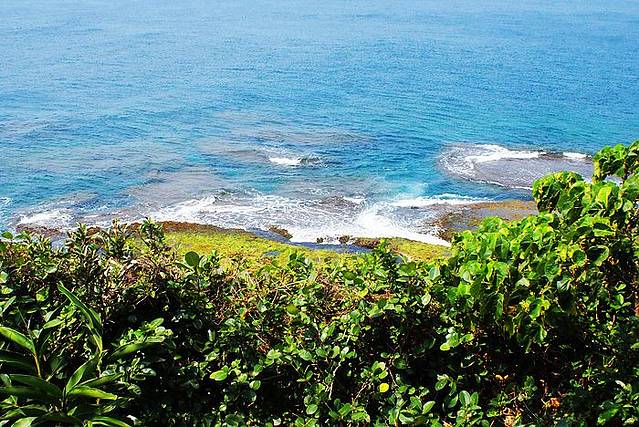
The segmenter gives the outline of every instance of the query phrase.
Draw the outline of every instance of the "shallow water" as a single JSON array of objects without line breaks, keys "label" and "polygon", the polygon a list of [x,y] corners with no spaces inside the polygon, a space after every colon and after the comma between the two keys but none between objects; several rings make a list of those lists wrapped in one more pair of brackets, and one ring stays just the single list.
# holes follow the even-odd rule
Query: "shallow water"
[{"label": "shallow water", "polygon": [[261,230],[275,224],[291,230],[296,241],[314,241],[317,237],[394,235],[432,241],[428,222],[438,211],[437,206],[487,199],[526,197],[532,180],[548,171],[570,167],[589,174],[588,159],[573,153],[590,155],[605,144],[627,143],[639,138],[639,3],[627,1],[532,1],[521,4],[505,1],[324,1],[286,1],[122,0],[75,2],[67,0],[8,0],[0,4],[0,227],[12,227],[21,222],[67,228],[77,221],[102,223],[114,216],[186,220]]}]

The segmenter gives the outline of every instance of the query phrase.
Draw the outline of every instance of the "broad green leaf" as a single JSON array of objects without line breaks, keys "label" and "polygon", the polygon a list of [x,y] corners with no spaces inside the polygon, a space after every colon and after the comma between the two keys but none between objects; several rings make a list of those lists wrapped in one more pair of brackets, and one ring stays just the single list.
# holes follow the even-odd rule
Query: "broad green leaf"
[{"label": "broad green leaf", "polygon": [[287,304],[286,310],[289,314],[294,315],[298,314],[300,310],[299,309],[298,307],[293,304],[289,304],[288,306]]},{"label": "broad green leaf", "polygon": [[425,403],[422,409],[422,413],[425,414],[429,413],[432,409],[434,406],[436,402],[434,401],[429,401]]},{"label": "broad green leaf", "polygon": [[18,420],[13,423],[13,427],[30,427],[33,423],[39,417],[26,417]]},{"label": "broad green leaf", "polygon": [[228,374],[227,371],[223,370],[219,370],[214,372],[210,375],[210,378],[216,381],[223,381],[227,378]]},{"label": "broad green leaf", "polygon": [[598,418],[597,423],[600,425],[606,424],[609,421],[617,414],[619,410],[619,406],[612,406],[606,410],[601,413],[600,414]]},{"label": "broad green leaf", "polygon": [[64,323],[65,322],[61,319],[58,318],[54,319],[53,319],[48,322],[44,324],[42,328],[45,329],[54,328]]},{"label": "broad green leaf", "polygon": [[184,256],[185,263],[189,266],[193,268],[195,268],[199,265],[200,259],[200,255],[195,252],[191,251],[187,253]]},{"label": "broad green leaf", "polygon": [[429,304],[432,298],[431,297],[430,293],[426,292],[425,292],[421,299],[421,303],[425,306]]},{"label": "broad green leaf", "polygon": [[384,382],[384,383],[379,384],[379,388],[378,388],[380,393],[384,393],[388,391],[390,387],[389,384]]},{"label": "broad green leaf", "polygon": [[313,404],[306,406],[306,412],[308,415],[312,415],[316,413],[318,409],[318,405],[314,404]]},{"label": "broad green leaf", "polygon": [[469,406],[471,403],[471,398],[470,393],[469,393],[463,389],[459,394],[459,399],[463,406]]}]

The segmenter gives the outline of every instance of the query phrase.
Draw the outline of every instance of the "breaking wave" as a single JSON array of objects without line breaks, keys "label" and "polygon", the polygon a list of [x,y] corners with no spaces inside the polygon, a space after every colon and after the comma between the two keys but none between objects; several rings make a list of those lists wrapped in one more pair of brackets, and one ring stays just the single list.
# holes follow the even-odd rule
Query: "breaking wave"
[{"label": "breaking wave", "polygon": [[566,170],[574,171],[589,177],[592,173],[592,163],[590,157],[585,153],[567,152],[561,153],[538,150],[516,150],[493,144],[456,144],[448,147],[444,150],[439,159],[440,166],[449,175],[470,181],[496,185],[509,188],[531,190],[533,182],[549,173]]},{"label": "breaking wave", "polygon": [[424,220],[435,215],[434,211],[416,213],[399,204],[387,201],[382,201],[371,203],[360,197],[334,197],[322,199],[302,200],[272,195],[256,194],[249,197],[207,197],[190,200],[162,208],[150,215],[155,219],[162,221],[178,221],[208,224],[229,228],[239,228],[251,230],[267,230],[274,225],[285,229],[292,235],[291,242],[312,242],[335,243],[343,236],[376,238],[383,237],[400,237],[423,242],[447,245],[445,241],[436,236],[436,230],[426,227]]}]

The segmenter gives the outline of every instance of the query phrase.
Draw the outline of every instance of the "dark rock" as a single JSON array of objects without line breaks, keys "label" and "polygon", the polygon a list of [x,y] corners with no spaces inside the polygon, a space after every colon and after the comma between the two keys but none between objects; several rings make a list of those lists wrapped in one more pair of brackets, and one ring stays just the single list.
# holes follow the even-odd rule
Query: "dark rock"
[{"label": "dark rock", "polygon": [[380,239],[372,238],[358,238],[354,240],[353,244],[357,246],[370,249],[374,249],[379,245],[380,241]]},{"label": "dark rock", "polygon": [[269,227],[269,231],[270,231],[279,235],[283,237],[288,240],[292,237],[292,234],[287,230],[283,228],[274,225]]},{"label": "dark rock", "polygon": [[341,243],[339,244],[346,244],[351,240],[351,236],[345,235],[338,237],[338,241]]}]

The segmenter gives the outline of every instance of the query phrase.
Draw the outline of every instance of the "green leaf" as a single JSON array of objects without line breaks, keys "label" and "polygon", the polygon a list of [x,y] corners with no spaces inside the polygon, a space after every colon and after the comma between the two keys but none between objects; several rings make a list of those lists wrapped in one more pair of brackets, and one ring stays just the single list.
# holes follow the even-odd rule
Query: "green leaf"
[{"label": "green leaf", "polygon": [[93,425],[99,425],[117,427],[130,427],[130,425],[120,420],[110,417],[102,416],[92,417],[91,421]]},{"label": "green leaf", "polygon": [[601,425],[605,424],[610,420],[616,415],[620,408],[617,406],[612,406],[600,414],[597,421],[598,424]]},{"label": "green leaf", "polygon": [[149,347],[163,341],[163,337],[162,339],[152,340],[148,340],[144,342],[140,342],[127,344],[120,347],[115,350],[114,353],[109,356],[109,360],[116,360],[142,349]]},{"label": "green leaf", "polygon": [[351,415],[351,420],[356,422],[365,421],[369,422],[370,418],[368,414],[365,410],[357,410],[359,411],[355,412]]},{"label": "green leaf", "polygon": [[15,382],[32,387],[33,389],[41,392],[53,398],[62,398],[62,390],[57,386],[38,377],[29,375],[15,374],[10,374],[9,377],[13,382]]},{"label": "green leaf", "polygon": [[431,297],[430,293],[427,292],[422,296],[421,301],[422,305],[426,306],[427,305],[430,303],[431,299]]},{"label": "green leaf", "polygon": [[33,359],[25,356],[18,353],[6,350],[0,350],[0,364],[6,364],[18,368],[24,369],[28,371],[34,371]]},{"label": "green leaf", "polygon": [[318,405],[314,404],[313,404],[306,406],[306,412],[308,415],[312,415],[316,413],[318,410]]},{"label": "green leaf", "polygon": [[189,266],[193,268],[195,268],[199,265],[200,259],[200,255],[195,252],[191,251],[187,253],[184,256],[185,263]]},{"label": "green leaf", "polygon": [[286,310],[289,314],[294,315],[298,314],[300,310],[299,309],[298,307],[293,304],[289,304],[288,306],[287,304]]},{"label": "green leaf", "polygon": [[210,378],[216,381],[223,381],[228,377],[228,373],[226,370],[222,369],[214,372],[210,375]]},{"label": "green leaf", "polygon": [[379,384],[379,388],[378,388],[380,393],[384,393],[388,391],[390,387],[388,383],[384,382],[384,383]]},{"label": "green leaf", "polygon": [[55,319],[53,319],[43,325],[42,329],[47,329],[54,328],[64,323],[65,322],[61,319],[57,318]]},{"label": "green leaf", "polygon": [[429,401],[425,403],[422,409],[422,413],[425,414],[429,413],[431,411],[435,404],[435,401]]},{"label": "green leaf", "polygon": [[74,306],[79,309],[87,321],[88,326],[93,338],[93,340],[100,352],[103,350],[102,341],[102,323],[99,314],[85,304],[74,294],[61,283],[59,283],[58,288],[61,293],[65,295]]},{"label": "green leaf", "polygon": [[608,247],[599,245],[589,248],[589,252],[595,256],[593,263],[594,264],[599,267],[608,259],[610,253]]},{"label": "green leaf", "polygon": [[46,400],[51,400],[51,396],[45,393],[41,390],[36,389],[32,387],[12,386],[6,386],[4,387],[0,387],[0,394],[4,394],[12,396],[30,398],[38,398]]},{"label": "green leaf", "polygon": [[94,372],[98,364],[100,359],[100,355],[98,354],[92,358],[87,361],[79,367],[76,370],[72,375],[67,382],[65,386],[65,393],[70,393],[73,388],[83,380],[85,376],[90,375]]},{"label": "green leaf", "polygon": [[344,417],[351,411],[352,407],[353,406],[349,403],[346,403],[342,405],[338,411],[339,414],[343,417]]},{"label": "green leaf", "polygon": [[13,423],[13,427],[30,427],[32,424],[38,417],[26,417],[20,419]]},{"label": "green leaf", "polygon": [[403,424],[407,424],[409,425],[414,423],[415,421],[414,417],[407,415],[404,414],[404,411],[401,411],[399,415],[399,419]]},{"label": "green leaf", "polygon": [[601,205],[607,206],[610,195],[612,191],[611,187],[607,185],[606,185],[601,188],[600,189],[597,194],[596,199],[597,202],[603,204]]},{"label": "green leaf", "polygon": [[23,334],[10,328],[0,326],[0,335],[20,346],[27,350],[33,354],[35,354],[35,346],[33,341],[29,338]]},{"label": "green leaf", "polygon": [[459,394],[459,399],[461,402],[463,406],[469,406],[471,403],[471,398],[470,393],[464,390],[462,390]]},{"label": "green leaf", "polygon": [[119,397],[117,395],[110,393],[104,391],[99,389],[86,386],[75,386],[68,394],[68,396],[84,397],[107,400],[115,400]]},{"label": "green leaf", "polygon": [[93,388],[113,383],[123,376],[121,374],[112,374],[108,375],[104,375],[98,378],[85,381],[79,384],[85,386],[94,387]]}]

